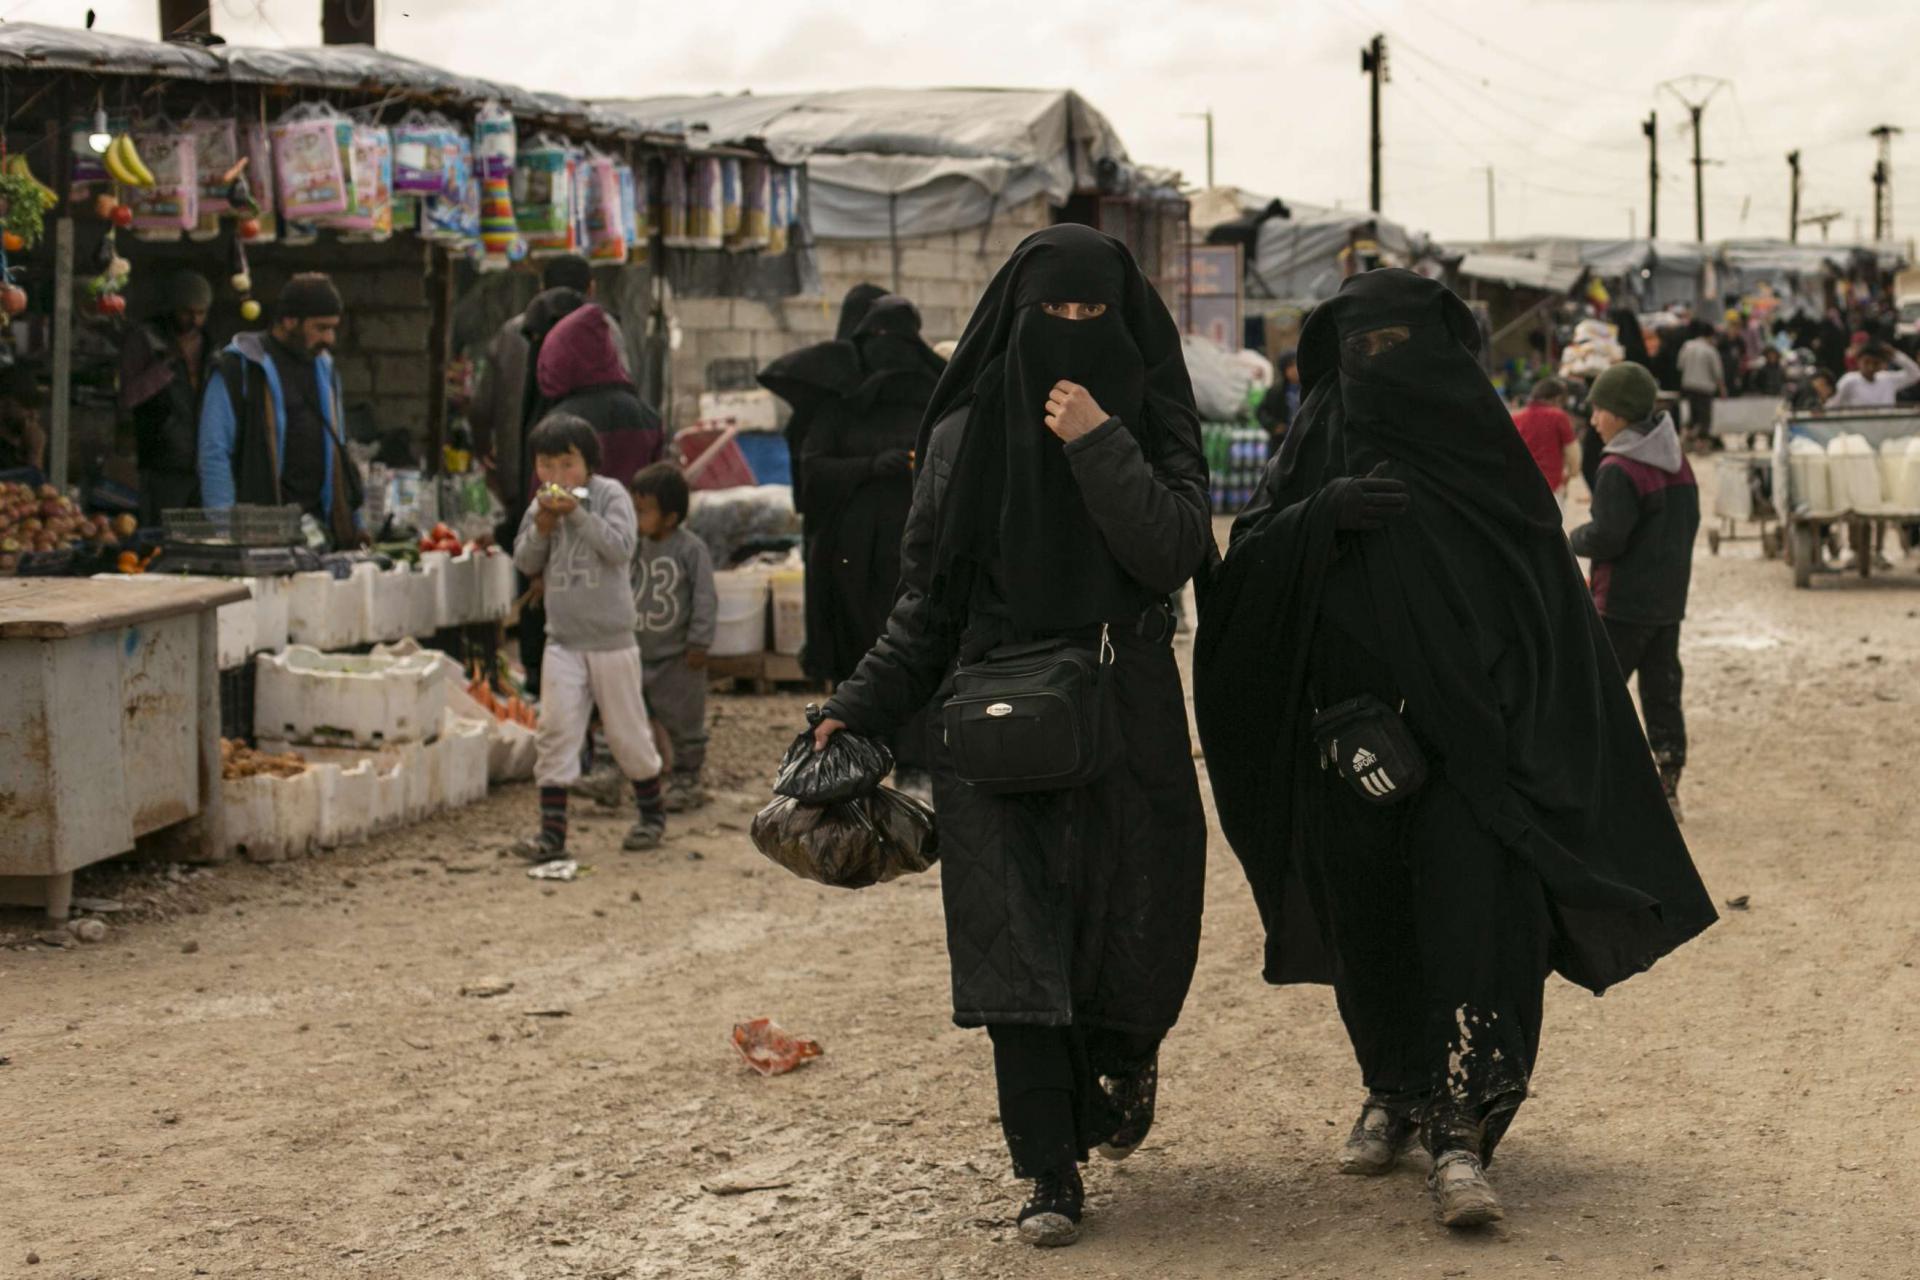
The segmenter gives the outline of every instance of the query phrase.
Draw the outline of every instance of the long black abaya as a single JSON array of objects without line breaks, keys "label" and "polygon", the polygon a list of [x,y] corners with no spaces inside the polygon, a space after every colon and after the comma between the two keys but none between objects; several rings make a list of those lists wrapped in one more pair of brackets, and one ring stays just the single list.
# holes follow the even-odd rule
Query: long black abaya
[{"label": "long black abaya", "polygon": [[[1507,1010],[1505,1061],[1520,1074],[1503,1085],[1482,1071],[1468,1102],[1490,1148],[1524,1089],[1545,966],[1597,992],[1647,967],[1716,918],[1660,789],[1644,737],[1561,528],[1556,505],[1471,353],[1471,316],[1445,288],[1404,271],[1376,271],[1352,278],[1308,320],[1300,355],[1308,400],[1254,500],[1235,524],[1231,547],[1203,602],[1195,659],[1195,709],[1224,829],[1243,863],[1268,931],[1266,975],[1271,982],[1329,981],[1369,1008],[1349,1022],[1367,1074],[1402,1075],[1402,1085],[1446,1094],[1450,1018]],[[1394,702],[1431,759],[1434,777],[1389,830],[1358,828],[1331,775],[1312,768],[1309,726],[1314,710],[1359,691]],[[1408,956],[1363,955],[1334,877],[1351,873],[1348,850],[1372,860],[1401,858],[1406,873],[1376,881],[1378,895],[1417,894],[1430,928]],[[1336,533],[1327,483],[1382,467],[1411,487],[1412,510],[1376,533]],[[1421,983],[1424,1035],[1369,1052],[1367,1028],[1410,1023],[1359,991],[1384,972],[1398,988]],[[1439,875],[1451,892],[1437,899],[1429,887]]]}]

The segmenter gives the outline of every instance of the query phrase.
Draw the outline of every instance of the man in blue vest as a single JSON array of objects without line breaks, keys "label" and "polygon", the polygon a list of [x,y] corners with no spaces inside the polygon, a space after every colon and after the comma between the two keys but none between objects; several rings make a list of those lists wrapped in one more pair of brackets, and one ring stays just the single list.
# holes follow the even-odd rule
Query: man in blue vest
[{"label": "man in blue vest", "polygon": [[314,518],[336,547],[360,542],[356,523],[365,488],[346,451],[341,390],[331,354],[344,309],[341,297],[326,274],[295,275],[279,294],[269,331],[241,333],[216,357],[201,411],[199,469],[203,506],[218,509],[240,504],[297,505]]}]

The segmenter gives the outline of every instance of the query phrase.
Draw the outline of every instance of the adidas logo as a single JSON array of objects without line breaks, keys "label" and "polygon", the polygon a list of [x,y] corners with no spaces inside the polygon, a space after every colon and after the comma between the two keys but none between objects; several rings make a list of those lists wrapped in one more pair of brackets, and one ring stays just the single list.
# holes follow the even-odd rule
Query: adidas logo
[{"label": "adidas logo", "polygon": [[1351,768],[1357,773],[1368,769],[1377,763],[1377,757],[1367,749],[1363,747],[1356,751],[1351,761]]}]

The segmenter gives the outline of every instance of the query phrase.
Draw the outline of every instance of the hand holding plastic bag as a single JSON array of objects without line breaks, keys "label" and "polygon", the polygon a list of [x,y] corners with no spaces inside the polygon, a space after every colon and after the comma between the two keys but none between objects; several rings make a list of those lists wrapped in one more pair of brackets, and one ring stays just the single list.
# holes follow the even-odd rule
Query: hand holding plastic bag
[{"label": "hand holding plastic bag", "polygon": [[818,707],[808,707],[809,729],[796,738],[785,754],[774,787],[774,794],[812,805],[828,805],[871,795],[893,768],[892,752],[885,744],[845,730],[835,733],[824,750],[815,751],[813,728],[822,716]]},{"label": "hand holding plastic bag", "polygon": [[928,869],[938,860],[938,843],[933,812],[913,798],[883,786],[860,798],[824,806],[808,804],[782,795],[758,813],[750,831],[756,847],[768,858],[798,876],[837,888],[862,888]]}]

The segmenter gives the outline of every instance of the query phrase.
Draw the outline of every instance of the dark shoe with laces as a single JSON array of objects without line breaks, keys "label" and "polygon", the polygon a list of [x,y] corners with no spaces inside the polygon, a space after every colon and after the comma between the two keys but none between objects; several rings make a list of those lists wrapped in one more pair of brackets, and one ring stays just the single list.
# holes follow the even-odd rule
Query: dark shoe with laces
[{"label": "dark shoe with laces", "polygon": [[623,840],[622,849],[631,852],[654,850],[659,847],[666,835],[666,823],[664,817],[648,814],[642,816],[630,827]]},{"label": "dark shoe with laces", "polygon": [[1369,1096],[1341,1151],[1338,1167],[1342,1174],[1378,1177],[1391,1171],[1401,1156],[1411,1149],[1418,1135],[1419,1129],[1417,1118],[1404,1110],[1390,1105],[1377,1096]]},{"label": "dark shoe with laces", "polygon": [[1112,1135],[1095,1149],[1107,1160],[1118,1161],[1126,1159],[1143,1143],[1153,1125],[1157,1098],[1157,1053],[1139,1069],[1121,1076],[1106,1077],[1100,1082],[1120,1120]]},{"label": "dark shoe with laces", "polygon": [[530,863],[542,863],[566,857],[565,840],[544,830],[531,836],[521,838],[508,847],[507,852]]},{"label": "dark shoe with laces", "polygon": [[1078,1168],[1070,1164],[1034,1179],[1032,1195],[1019,1213],[1018,1229],[1022,1239],[1037,1247],[1059,1247],[1073,1244],[1077,1241],[1084,1204],[1084,1187]]}]

